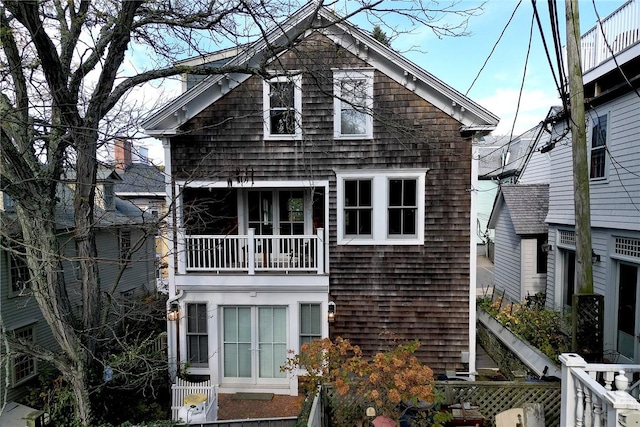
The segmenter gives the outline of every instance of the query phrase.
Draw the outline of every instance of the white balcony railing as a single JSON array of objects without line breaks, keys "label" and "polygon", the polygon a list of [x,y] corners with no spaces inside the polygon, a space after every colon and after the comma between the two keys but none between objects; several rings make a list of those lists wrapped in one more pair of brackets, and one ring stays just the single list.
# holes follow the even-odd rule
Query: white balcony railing
[{"label": "white balcony railing", "polygon": [[278,236],[274,235],[255,235],[254,229],[250,229],[248,235],[183,235],[179,236],[179,242],[183,242],[179,264],[179,273],[196,272],[245,272],[252,275],[258,272],[315,272],[319,274],[324,274],[324,258],[325,260],[324,229],[318,229],[317,235]]},{"label": "white balcony railing", "polygon": [[601,25],[597,25],[581,36],[582,68],[583,72],[587,72],[612,57],[612,55],[617,54],[636,44],[640,43],[640,0],[630,0],[602,21]]},{"label": "white balcony railing", "polygon": [[640,372],[640,365],[614,364],[590,364],[577,354],[563,354],[559,357],[562,364],[562,404],[560,426],[565,427],[573,426],[596,427],[612,427],[638,425],[640,421],[640,404],[634,395],[638,394],[638,382],[632,384],[630,380],[635,372]]}]

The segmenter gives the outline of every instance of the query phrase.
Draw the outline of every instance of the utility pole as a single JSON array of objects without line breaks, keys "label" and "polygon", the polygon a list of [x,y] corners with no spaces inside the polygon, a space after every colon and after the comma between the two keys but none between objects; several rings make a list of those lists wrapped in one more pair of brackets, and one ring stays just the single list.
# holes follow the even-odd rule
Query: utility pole
[{"label": "utility pole", "polygon": [[586,140],[586,130],[584,100],[584,88],[582,76],[578,0],[566,0],[566,27],[569,91],[570,115],[570,124],[572,139],[573,169],[575,233],[576,241],[576,294],[593,293],[593,275],[590,206],[589,183]]}]

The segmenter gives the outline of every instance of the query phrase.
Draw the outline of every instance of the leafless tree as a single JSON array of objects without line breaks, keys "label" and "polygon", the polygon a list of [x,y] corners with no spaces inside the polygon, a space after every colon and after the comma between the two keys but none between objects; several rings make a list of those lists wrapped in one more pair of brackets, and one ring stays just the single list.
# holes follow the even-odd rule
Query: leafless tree
[{"label": "leafless tree", "polygon": [[[22,350],[51,363],[64,374],[75,390],[75,412],[80,425],[90,425],[92,417],[88,371],[95,361],[94,354],[99,338],[107,332],[102,322],[105,301],[101,301],[95,233],[95,200],[99,145],[128,130],[112,126],[115,113],[127,115],[131,91],[146,83],[183,74],[215,74],[235,72],[263,75],[265,61],[242,65],[202,68],[174,65],[178,58],[203,55],[222,46],[242,44],[264,36],[265,32],[298,8],[301,4],[278,0],[259,1],[163,0],[138,1],[104,0],[1,0],[0,5],[1,78],[0,111],[0,189],[13,200],[34,296],[60,350],[24,346]],[[349,19],[358,14],[383,29],[391,40],[401,32],[420,26],[427,26],[439,36],[465,34],[466,19],[478,11],[451,4],[418,0],[397,2],[377,1],[325,2],[340,16]],[[66,167],[75,168],[73,237],[77,246],[82,298],[82,312],[74,315],[67,293],[62,268],[63,257],[57,236],[54,218],[57,204],[56,189]],[[133,55],[141,52],[147,56],[143,66],[136,68],[129,63]],[[292,45],[306,29],[300,27],[288,45]],[[269,57],[288,46],[272,46]]]}]

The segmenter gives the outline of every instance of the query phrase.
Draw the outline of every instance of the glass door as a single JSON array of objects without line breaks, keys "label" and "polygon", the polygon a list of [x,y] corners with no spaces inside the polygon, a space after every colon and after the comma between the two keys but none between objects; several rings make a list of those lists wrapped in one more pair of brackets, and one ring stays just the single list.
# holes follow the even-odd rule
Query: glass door
[{"label": "glass door", "polygon": [[222,312],[223,319],[222,344],[223,377],[224,381],[238,383],[254,384],[263,383],[286,382],[286,374],[280,371],[280,366],[285,364],[287,351],[287,330],[286,307],[274,306],[255,306],[253,307],[223,307]]},{"label": "glass door", "polygon": [[632,363],[640,359],[639,345],[640,335],[638,309],[639,305],[638,300],[639,295],[638,288],[640,283],[638,272],[638,266],[624,263],[619,263],[617,280],[618,284],[618,300],[616,342],[616,350],[624,360],[623,362]]}]

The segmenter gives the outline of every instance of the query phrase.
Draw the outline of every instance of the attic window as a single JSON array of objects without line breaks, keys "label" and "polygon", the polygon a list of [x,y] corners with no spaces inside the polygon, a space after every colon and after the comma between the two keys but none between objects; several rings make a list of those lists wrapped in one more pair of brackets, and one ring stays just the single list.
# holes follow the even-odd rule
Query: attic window
[{"label": "attic window", "polygon": [[334,71],[334,138],[349,139],[356,139],[373,138],[373,121],[372,117],[373,103],[373,70],[349,70],[347,71]]},{"label": "attic window", "polygon": [[283,139],[300,139],[302,134],[301,131],[301,112],[302,106],[301,83],[301,75],[293,76],[278,76],[264,82],[263,87],[264,121],[264,139],[270,139],[274,140]]}]

